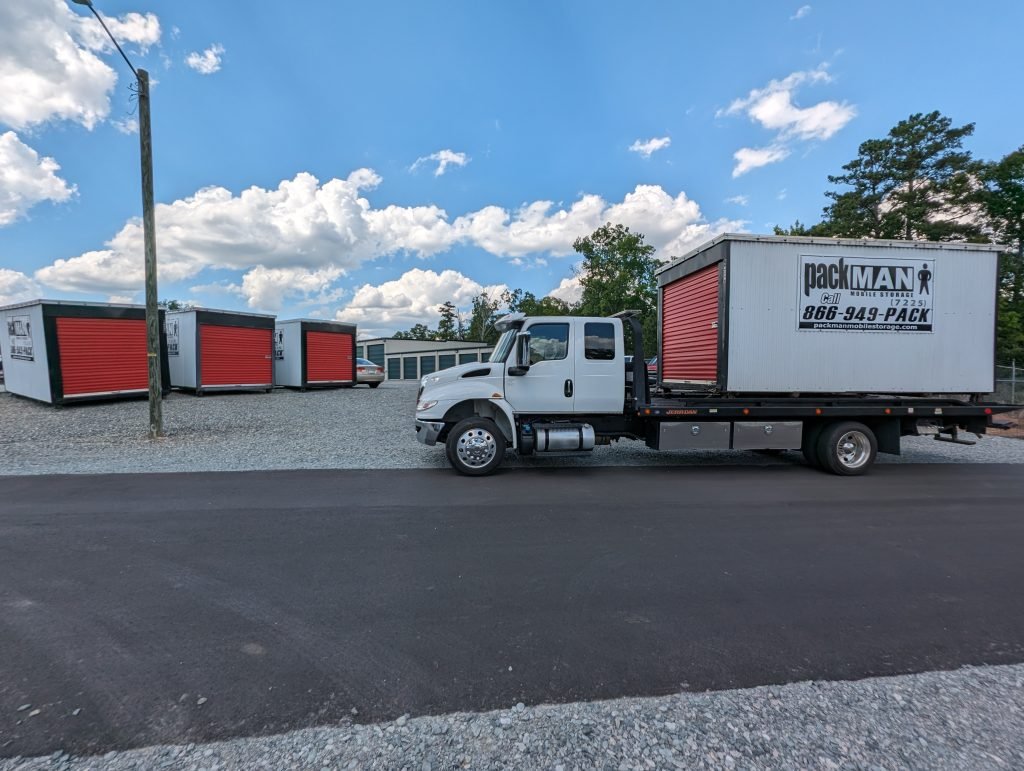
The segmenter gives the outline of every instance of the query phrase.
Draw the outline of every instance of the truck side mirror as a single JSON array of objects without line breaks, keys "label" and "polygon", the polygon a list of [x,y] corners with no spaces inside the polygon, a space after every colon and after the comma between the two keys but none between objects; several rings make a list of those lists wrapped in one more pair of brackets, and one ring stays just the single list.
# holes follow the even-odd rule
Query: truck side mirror
[{"label": "truck side mirror", "polygon": [[519,333],[516,339],[516,360],[517,366],[510,367],[507,371],[510,376],[521,376],[526,374],[530,368],[530,341],[531,337],[529,333]]}]

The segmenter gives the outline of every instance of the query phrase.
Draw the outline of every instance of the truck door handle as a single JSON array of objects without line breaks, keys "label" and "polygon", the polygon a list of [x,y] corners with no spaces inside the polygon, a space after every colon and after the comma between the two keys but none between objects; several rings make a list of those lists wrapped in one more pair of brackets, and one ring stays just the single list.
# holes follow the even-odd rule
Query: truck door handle
[{"label": "truck door handle", "polygon": [[566,379],[564,385],[564,394],[567,398],[571,398],[573,395],[573,381],[570,379]]}]

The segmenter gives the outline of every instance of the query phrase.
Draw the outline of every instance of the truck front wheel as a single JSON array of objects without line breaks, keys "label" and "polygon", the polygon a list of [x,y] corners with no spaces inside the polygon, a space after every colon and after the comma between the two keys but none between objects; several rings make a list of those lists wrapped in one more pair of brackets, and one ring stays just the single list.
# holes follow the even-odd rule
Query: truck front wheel
[{"label": "truck front wheel", "polygon": [[472,476],[482,476],[490,474],[501,465],[506,447],[506,440],[494,422],[486,418],[472,417],[460,421],[449,431],[446,443],[446,455],[453,468],[461,474]]},{"label": "truck front wheel", "polygon": [[877,440],[871,429],[861,423],[849,421],[825,425],[818,436],[818,458],[820,467],[837,475],[850,476],[864,474],[875,460],[877,453]]}]

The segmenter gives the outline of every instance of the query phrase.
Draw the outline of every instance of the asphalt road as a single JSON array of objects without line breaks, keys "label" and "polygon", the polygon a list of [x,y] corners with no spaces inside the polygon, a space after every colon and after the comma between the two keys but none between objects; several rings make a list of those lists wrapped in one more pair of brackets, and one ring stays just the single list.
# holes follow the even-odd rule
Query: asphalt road
[{"label": "asphalt road", "polygon": [[356,716],[358,721],[536,703],[910,672],[974,664],[1024,661],[1024,479],[1019,466],[879,466],[867,477],[843,480],[797,466],[686,468],[555,469],[511,471],[486,479],[463,479],[448,471],[330,471],[4,478],[0,500],[0,755],[101,751],[153,743],[197,741],[328,723]]}]

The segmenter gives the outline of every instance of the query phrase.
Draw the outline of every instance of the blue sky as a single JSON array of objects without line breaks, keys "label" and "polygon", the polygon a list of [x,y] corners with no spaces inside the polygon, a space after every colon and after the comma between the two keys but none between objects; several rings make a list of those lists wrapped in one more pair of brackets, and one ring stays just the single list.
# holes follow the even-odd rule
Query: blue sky
[{"label": "blue sky", "polygon": [[[1022,76],[1017,37],[1024,18],[1020,3],[885,2],[833,3],[337,3],[232,3],[95,0],[136,63],[152,74],[160,294],[210,306],[356,321],[369,332],[390,331],[435,318],[434,307],[448,298],[467,308],[473,293],[509,286],[572,297],[573,239],[612,217],[641,231],[665,259],[727,230],[768,231],[773,223],[817,220],[828,180],[866,138],[879,136],[911,112],[940,110],[959,123],[978,124],[967,146],[980,158],[996,158],[1024,144],[1024,107],[1008,91]],[[0,297],[0,301],[44,297],[140,301],[138,140],[127,72],[84,9],[61,0],[33,0],[0,9]]]}]

